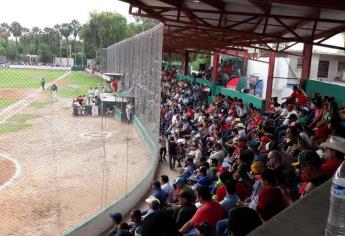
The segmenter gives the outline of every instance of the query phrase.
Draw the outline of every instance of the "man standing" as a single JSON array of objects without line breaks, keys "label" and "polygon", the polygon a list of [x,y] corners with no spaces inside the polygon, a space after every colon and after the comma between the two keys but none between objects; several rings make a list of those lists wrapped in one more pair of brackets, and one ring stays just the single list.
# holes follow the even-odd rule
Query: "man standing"
[{"label": "man standing", "polygon": [[126,115],[128,123],[130,123],[131,119],[132,110],[132,106],[129,101],[126,106]]},{"label": "man standing", "polygon": [[57,93],[57,89],[58,89],[55,83],[53,83],[53,85],[51,87],[52,96],[55,97],[56,97]]},{"label": "man standing", "polygon": [[41,82],[42,91],[43,90],[45,90],[45,82],[46,84],[44,77],[42,77]]},{"label": "man standing", "polygon": [[164,135],[161,135],[159,138],[160,154],[160,161],[166,161],[166,160],[165,156],[167,151],[166,148],[166,139]]},{"label": "man standing", "polygon": [[177,145],[175,141],[174,142],[174,137],[170,137],[168,144],[169,163],[169,166],[171,170],[175,169],[175,165],[177,153]]},{"label": "man standing", "polygon": [[112,83],[112,87],[114,92],[114,94],[116,94],[118,89],[118,84],[116,79],[114,79]]}]

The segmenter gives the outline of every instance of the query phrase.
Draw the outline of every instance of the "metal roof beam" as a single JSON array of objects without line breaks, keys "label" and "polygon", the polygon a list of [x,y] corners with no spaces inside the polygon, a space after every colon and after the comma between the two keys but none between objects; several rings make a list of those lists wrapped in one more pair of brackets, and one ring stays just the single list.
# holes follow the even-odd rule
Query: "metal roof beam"
[{"label": "metal roof beam", "polygon": [[304,6],[313,7],[330,9],[345,10],[345,5],[343,1],[339,0],[326,0],[328,1],[322,0],[252,0],[254,1],[264,3],[276,3],[289,5]]},{"label": "metal roof beam", "polygon": [[199,0],[202,2],[217,9],[221,11],[222,9],[223,11],[225,7],[225,3],[223,1],[219,0]]},{"label": "metal roof beam", "polygon": [[[155,18],[163,22],[165,21],[161,14],[160,14],[156,12],[150,8],[145,4],[142,2],[138,0],[121,0],[128,3],[132,5],[133,6],[139,7],[140,8],[144,8],[142,9],[153,16],[155,16]],[[132,10],[132,7],[130,7],[130,10]],[[132,14],[134,13],[129,12]],[[133,4],[134,3],[136,4]]]}]

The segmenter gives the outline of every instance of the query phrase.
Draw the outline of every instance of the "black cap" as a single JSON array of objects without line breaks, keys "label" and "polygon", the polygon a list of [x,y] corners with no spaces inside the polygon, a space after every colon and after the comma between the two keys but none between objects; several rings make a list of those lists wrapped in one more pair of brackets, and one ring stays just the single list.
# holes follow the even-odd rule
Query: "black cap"
[{"label": "black cap", "polygon": [[306,151],[301,152],[298,157],[298,163],[294,163],[294,165],[300,165],[305,164],[310,165],[316,167],[320,167],[321,165],[321,160],[319,155],[314,151],[310,150],[306,150]]},{"label": "black cap", "polygon": [[116,223],[120,223],[122,221],[122,217],[121,213],[115,212],[117,213],[114,213],[110,214],[110,216]]}]

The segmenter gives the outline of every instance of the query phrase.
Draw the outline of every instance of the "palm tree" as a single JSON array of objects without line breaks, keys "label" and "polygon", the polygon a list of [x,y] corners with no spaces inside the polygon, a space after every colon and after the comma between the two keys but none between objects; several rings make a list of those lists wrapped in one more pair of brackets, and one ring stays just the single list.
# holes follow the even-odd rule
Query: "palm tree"
[{"label": "palm tree", "polygon": [[61,62],[61,56],[62,58],[61,51],[61,41],[62,37],[61,30],[61,25],[57,24],[53,26],[55,27],[54,28],[57,32],[59,36],[58,35],[59,39],[59,52],[60,64]]},{"label": "palm tree", "polygon": [[[63,23],[60,28],[61,35],[66,39],[67,47],[66,49],[67,53],[66,57],[68,58],[68,55],[69,43],[68,39],[71,34],[73,29],[72,30],[72,26],[68,23]],[[67,66],[69,66],[69,63],[67,59]]]},{"label": "palm tree", "polygon": [[34,51],[36,55],[38,54],[39,50],[40,43],[41,39],[42,33],[41,29],[37,27],[33,27],[31,31],[32,38],[34,43]]},{"label": "palm tree", "polygon": [[16,47],[16,51],[15,58],[17,61],[18,47],[18,38],[21,37],[21,36],[23,32],[23,27],[17,22],[12,22],[10,27],[10,31],[15,38]]},{"label": "palm tree", "polygon": [[75,60],[74,62],[76,65],[76,39],[81,29],[82,28],[80,22],[76,20],[72,20],[70,24],[71,25],[73,30],[72,31],[74,38],[74,56]]},{"label": "palm tree", "polygon": [[57,33],[55,29],[50,27],[46,27],[43,29],[44,35],[44,37],[48,47],[48,54],[51,55],[52,53],[52,47],[53,49],[52,43],[53,45],[52,40],[54,40],[56,36],[56,32]]},{"label": "palm tree", "polygon": [[0,35],[2,35],[2,36],[5,40],[5,47],[6,53],[7,55],[8,41],[8,40],[11,35],[10,29],[10,25],[6,23],[1,23],[0,26]]}]

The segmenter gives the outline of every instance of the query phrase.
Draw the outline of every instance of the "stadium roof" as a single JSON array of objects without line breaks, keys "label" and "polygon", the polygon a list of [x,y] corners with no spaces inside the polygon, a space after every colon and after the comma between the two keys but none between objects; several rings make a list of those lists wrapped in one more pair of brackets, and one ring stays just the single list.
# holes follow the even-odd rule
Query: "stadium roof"
[{"label": "stadium roof", "polygon": [[[221,48],[238,49],[245,47],[251,47],[282,52],[296,43],[308,43],[343,50],[345,48],[324,44],[324,41],[337,34],[345,31],[345,3],[340,0],[227,0],[121,0],[130,4],[129,10],[132,15],[157,19],[165,24],[164,33],[164,51],[204,50],[213,51]],[[294,42],[289,44],[286,42]]]}]

